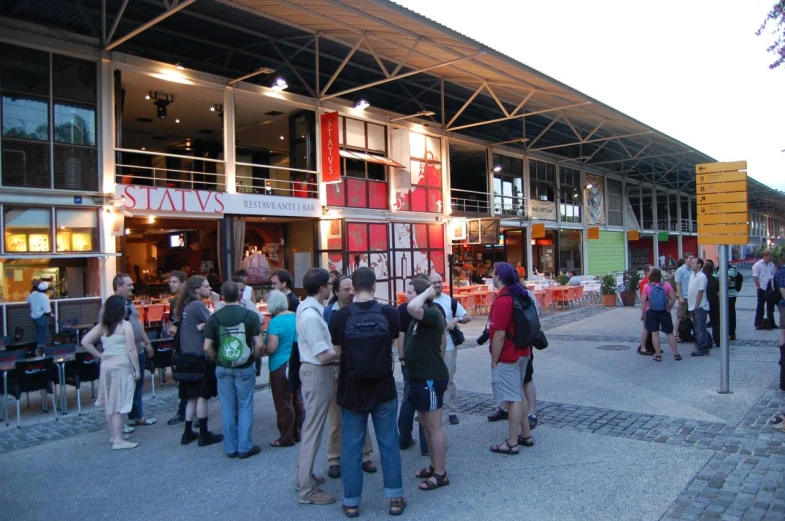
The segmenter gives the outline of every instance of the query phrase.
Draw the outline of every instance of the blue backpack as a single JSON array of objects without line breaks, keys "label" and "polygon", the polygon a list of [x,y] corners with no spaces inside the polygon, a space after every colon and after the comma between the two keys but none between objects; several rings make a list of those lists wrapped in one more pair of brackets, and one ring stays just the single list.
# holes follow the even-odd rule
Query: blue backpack
[{"label": "blue backpack", "polygon": [[650,303],[650,310],[658,312],[667,310],[667,304],[668,300],[665,291],[661,284],[650,283],[651,290],[649,299]]}]

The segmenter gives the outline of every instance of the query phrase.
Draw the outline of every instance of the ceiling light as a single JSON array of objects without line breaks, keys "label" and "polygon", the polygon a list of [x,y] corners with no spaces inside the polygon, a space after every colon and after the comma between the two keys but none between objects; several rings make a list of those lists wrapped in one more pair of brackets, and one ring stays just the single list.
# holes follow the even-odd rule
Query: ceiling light
[{"label": "ceiling light", "polygon": [[141,147],[142,152],[143,151],[146,151],[146,147]]},{"label": "ceiling light", "polygon": [[151,98],[150,94],[146,94],[148,95],[145,95],[145,100],[150,100]]},{"label": "ceiling light", "polygon": [[284,135],[280,135],[280,140],[284,140],[285,139]]},{"label": "ceiling light", "polygon": [[128,228],[125,229],[125,234],[128,235],[131,233],[131,230]]},{"label": "ceiling light", "polygon": [[356,104],[354,108],[358,110],[364,110],[370,107],[370,103],[364,99],[360,99]]},{"label": "ceiling light", "polygon": [[283,78],[279,77],[277,77],[273,85],[271,87],[274,91],[279,92],[280,92],[288,88],[288,84]]},{"label": "ceiling light", "polygon": [[180,63],[176,63],[175,66],[176,69],[180,70],[184,70],[186,68]]},{"label": "ceiling light", "polygon": [[178,118],[179,119],[175,119],[175,122],[179,124],[180,123],[180,119]]},{"label": "ceiling light", "polygon": [[593,184],[592,183],[588,183],[586,186],[586,189],[591,189],[593,188]]},{"label": "ceiling light", "polygon": [[145,99],[150,99],[154,100],[154,104],[156,107],[156,114],[159,119],[164,119],[167,115],[167,107],[175,101],[176,96],[172,94],[162,93],[155,91],[149,91]]},{"label": "ceiling light", "polygon": [[212,106],[208,109],[213,112],[215,111],[215,106]]},{"label": "ceiling light", "polygon": [[149,224],[153,224],[155,221],[155,217],[153,216],[149,216],[147,220],[148,225]]},{"label": "ceiling light", "polygon": [[494,173],[495,172],[500,172],[502,169],[502,167],[498,165],[493,168]]}]

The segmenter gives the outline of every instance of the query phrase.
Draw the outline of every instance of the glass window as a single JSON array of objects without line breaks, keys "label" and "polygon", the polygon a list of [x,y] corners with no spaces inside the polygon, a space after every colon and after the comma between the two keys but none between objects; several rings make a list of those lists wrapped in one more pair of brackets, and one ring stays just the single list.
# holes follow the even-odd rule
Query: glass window
[{"label": "glass window", "polygon": [[607,200],[608,222],[609,226],[623,226],[623,208],[622,185],[621,181],[611,179],[607,179]]},{"label": "glass window", "polygon": [[53,97],[89,103],[96,103],[97,72],[95,63],[75,58],[54,54],[52,64],[52,77]]},{"label": "glass window", "polygon": [[60,102],[55,102],[54,109],[54,140],[58,143],[65,143],[75,145],[92,146],[96,146],[96,118],[95,107],[86,107],[68,103]]},{"label": "glass window", "polygon": [[93,210],[69,209],[56,209],[56,252],[89,252],[98,250],[98,233],[97,212]]},{"label": "glass window", "polygon": [[345,161],[345,175],[348,177],[352,177],[364,179],[366,176],[366,162],[361,160],[347,158]]},{"label": "glass window", "polygon": [[49,96],[49,54],[43,51],[3,44],[2,48],[2,65],[0,75],[2,82],[1,86],[4,91],[14,91]]},{"label": "glass window", "polygon": [[560,168],[560,204],[561,218],[562,222],[581,223],[582,202],[581,175],[580,171],[567,168]]},{"label": "glass window", "polygon": [[559,271],[566,274],[570,271],[574,270],[581,275],[582,265],[582,232],[579,230],[560,230],[558,239],[559,261]]},{"label": "glass window", "polygon": [[49,105],[46,99],[27,96],[12,95],[7,93],[2,96],[3,124],[2,133],[3,137],[21,139],[47,141],[49,137],[48,127],[49,123]]},{"label": "glass window", "polygon": [[554,165],[535,160],[529,160],[530,176],[531,198],[542,201],[555,201]]},{"label": "glass window", "polygon": [[5,239],[5,252],[51,252],[51,210],[47,208],[34,208],[4,207]]}]

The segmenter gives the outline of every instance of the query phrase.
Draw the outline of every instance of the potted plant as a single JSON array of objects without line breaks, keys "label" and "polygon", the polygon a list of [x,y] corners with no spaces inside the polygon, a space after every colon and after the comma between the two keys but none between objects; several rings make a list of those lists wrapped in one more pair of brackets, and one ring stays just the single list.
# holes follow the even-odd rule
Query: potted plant
[{"label": "potted plant", "polygon": [[607,307],[616,307],[616,278],[612,273],[608,273],[601,278],[601,292],[603,295],[603,304]]},{"label": "potted plant", "polygon": [[639,271],[635,269],[630,269],[624,273],[624,290],[620,295],[623,305],[628,307],[634,306],[637,296],[636,290],[637,291],[641,278]]},{"label": "potted plant", "polygon": [[559,274],[557,277],[557,280],[559,284],[563,286],[568,284],[569,278],[567,275],[563,274]]}]

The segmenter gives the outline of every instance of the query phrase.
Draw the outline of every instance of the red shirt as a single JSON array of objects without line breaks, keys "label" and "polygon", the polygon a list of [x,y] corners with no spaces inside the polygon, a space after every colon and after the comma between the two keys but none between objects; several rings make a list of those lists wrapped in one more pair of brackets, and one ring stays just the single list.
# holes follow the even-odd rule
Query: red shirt
[{"label": "red shirt", "polygon": [[[489,320],[489,329],[491,340],[493,338],[495,331],[503,330],[508,333],[505,338],[502,350],[498,361],[504,363],[514,363],[521,357],[529,357],[531,354],[531,348],[520,349],[516,348],[511,338],[514,333],[513,306],[513,299],[505,296],[509,294],[508,288],[504,287],[494,301],[491,308]],[[492,340],[488,348],[492,351]]]},{"label": "red shirt", "polygon": [[644,289],[649,282],[649,280],[647,276],[640,281],[639,286],[639,294],[643,296]]}]

